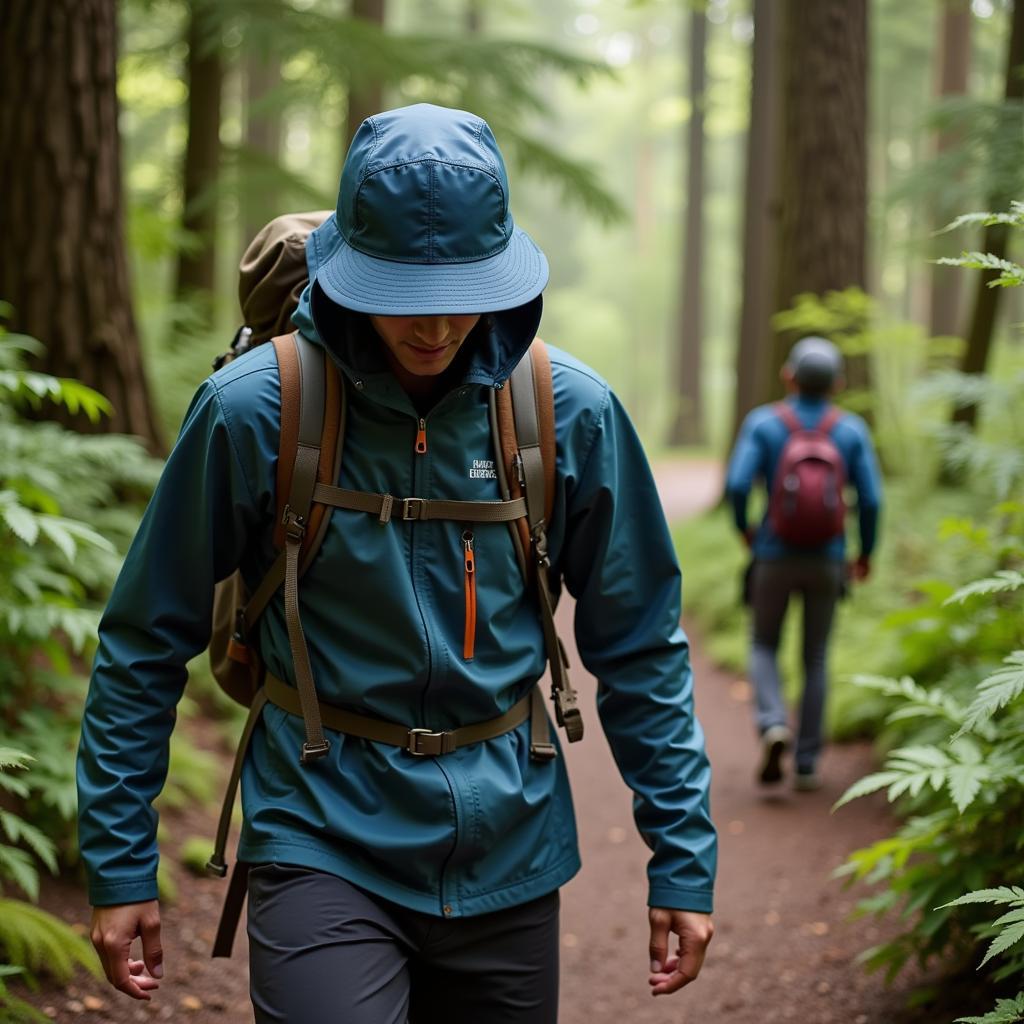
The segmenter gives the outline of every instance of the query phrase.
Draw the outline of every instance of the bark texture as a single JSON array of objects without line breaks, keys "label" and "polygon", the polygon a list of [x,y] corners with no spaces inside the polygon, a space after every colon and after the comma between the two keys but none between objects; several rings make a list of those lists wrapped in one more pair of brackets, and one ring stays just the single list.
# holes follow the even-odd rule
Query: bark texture
[{"label": "bark texture", "polygon": [[689,55],[691,112],[687,135],[687,197],[684,232],[684,254],[682,272],[681,306],[678,317],[677,383],[678,406],[670,436],[672,444],[698,444],[703,441],[702,358],[703,324],[702,269],[704,250],[703,211],[704,185],[704,135],[706,80],[705,62],[707,23],[705,9],[701,5],[691,13]]},{"label": "bark texture", "polygon": [[183,250],[178,259],[176,294],[179,300],[197,301],[205,319],[211,319],[215,286],[217,206],[215,192],[220,166],[220,128],[223,73],[221,49],[213,23],[213,11],[209,0],[191,0],[188,34],[188,53],[186,73],[189,89],[187,124],[188,129],[183,176],[183,228],[198,239],[195,249]]},{"label": "bark texture", "polygon": [[[368,117],[380,112],[383,104],[383,91],[380,83],[370,82],[360,82],[350,85],[348,104],[347,142],[350,142],[360,124]],[[352,16],[372,23],[383,28],[385,21],[385,0],[352,0]]]},{"label": "bark texture", "polygon": [[35,336],[48,347],[39,368],[57,375],[77,378],[104,394],[114,405],[114,414],[93,427],[82,417],[69,421],[79,430],[138,434],[154,452],[161,449],[161,440],[145,377],[131,297],[125,243],[116,86],[116,0],[6,0],[0,9],[0,214],[5,253],[0,263],[0,297],[14,305],[11,329]]},{"label": "bark texture", "polygon": [[281,213],[274,169],[279,163],[283,132],[283,123],[280,107],[267,107],[265,98],[281,85],[281,61],[276,54],[255,52],[248,55],[245,64],[245,123],[244,146],[256,173],[245,176],[248,184],[243,196],[242,216],[243,246],[247,245],[268,220]]},{"label": "bark texture", "polygon": [[[1001,289],[988,286],[990,282],[998,277],[998,271],[986,270],[979,272],[976,285],[973,310],[967,337],[967,344],[961,367],[963,372],[971,374],[985,373],[994,330]],[[1018,0],[1013,9],[1011,31],[1008,45],[1005,96],[1006,101],[1020,103],[1024,98],[1024,76],[1021,72],[1024,64],[1024,0]],[[1009,233],[1007,225],[992,225],[985,229],[981,250],[1001,258],[1006,256]],[[977,406],[968,406],[955,410],[954,421],[974,425],[977,414]],[[1005,211],[1014,195],[992,195],[989,200],[989,210],[993,212]]]},{"label": "bark texture", "polygon": [[[934,89],[939,99],[966,94],[971,50],[971,13],[969,0],[945,0],[939,20],[939,61]],[[929,327],[931,336],[945,336],[956,335],[960,333],[961,277],[946,267],[934,266],[931,272]],[[953,129],[938,132],[935,145],[937,153],[942,154],[960,143],[960,133]],[[952,220],[956,211],[940,208],[933,211],[933,225],[935,230],[940,229]],[[963,246],[958,246],[955,239],[945,236],[942,243],[943,251],[957,251]],[[937,256],[939,246],[934,246]]]},{"label": "bark texture", "polygon": [[735,438],[747,413],[770,397],[774,386],[771,380],[773,333],[771,322],[775,292],[775,263],[771,256],[776,252],[779,211],[777,160],[779,89],[777,58],[778,36],[778,14],[773,0],[754,0],[755,29],[747,152],[743,238],[743,272],[742,305],[736,360],[736,402],[734,411],[733,434]]},{"label": "bark texture", "polygon": [[[818,295],[855,286],[866,288],[867,70],[867,0],[785,0],[779,6],[784,15],[782,31],[783,108],[780,183],[781,208],[775,309],[787,309],[801,292]],[[847,377],[854,388],[868,386],[866,360],[848,360]],[[773,371],[781,368],[794,337],[776,333]]]}]

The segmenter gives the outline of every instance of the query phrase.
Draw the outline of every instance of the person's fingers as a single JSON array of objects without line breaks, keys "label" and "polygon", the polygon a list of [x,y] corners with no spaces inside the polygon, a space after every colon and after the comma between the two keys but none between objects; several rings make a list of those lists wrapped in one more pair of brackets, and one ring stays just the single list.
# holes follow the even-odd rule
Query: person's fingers
[{"label": "person's fingers", "polygon": [[679,936],[678,955],[665,958],[660,971],[652,973],[650,980],[653,996],[669,994],[679,990],[696,979],[703,965],[707,947],[713,934],[713,926],[707,915],[691,915],[685,913],[670,915],[671,930]]},{"label": "person's fingers", "polygon": [[668,938],[671,921],[671,916],[667,911],[659,909],[651,909],[649,913],[650,929],[650,941],[649,945],[650,967],[652,974],[658,974],[662,972],[668,956]]},{"label": "person's fingers", "polygon": [[163,975],[163,953],[161,944],[160,923],[159,909],[155,906],[143,914],[140,923],[140,931],[142,942],[143,959],[150,976],[159,980]]},{"label": "person's fingers", "polygon": [[132,976],[129,969],[130,949],[133,935],[111,930],[102,934],[102,942],[104,950],[105,969],[109,981],[117,989],[133,998],[146,1001],[151,999],[150,995]]},{"label": "person's fingers", "polygon": [[129,960],[129,972],[139,987],[149,991],[159,988],[160,982],[149,975],[143,960]]}]

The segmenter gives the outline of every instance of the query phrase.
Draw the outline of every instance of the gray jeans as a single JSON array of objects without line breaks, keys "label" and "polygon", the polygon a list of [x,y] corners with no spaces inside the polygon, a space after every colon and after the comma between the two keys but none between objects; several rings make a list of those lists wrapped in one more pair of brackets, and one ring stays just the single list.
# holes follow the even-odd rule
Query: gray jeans
[{"label": "gray jeans", "polygon": [[557,891],[522,905],[478,916],[450,920],[400,907],[328,873],[288,865],[254,864],[249,877],[248,930],[250,946],[250,990],[257,1024],[482,1024],[556,1024],[558,1006],[559,896]]},{"label": "gray jeans", "polygon": [[796,762],[798,770],[813,770],[822,746],[823,719],[827,685],[827,649],[836,606],[844,583],[845,566],[841,562],[809,558],[756,562],[751,580],[752,642],[750,673],[756,696],[756,721],[760,732],[774,725],[786,725],[788,716],[783,698],[777,655],[781,632],[791,594],[797,593],[803,596],[803,652],[804,684],[797,735]]}]

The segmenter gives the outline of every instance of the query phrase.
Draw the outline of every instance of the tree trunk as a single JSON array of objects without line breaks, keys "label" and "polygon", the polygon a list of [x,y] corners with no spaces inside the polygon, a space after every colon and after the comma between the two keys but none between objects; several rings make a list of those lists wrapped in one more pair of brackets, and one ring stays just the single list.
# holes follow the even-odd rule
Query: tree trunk
[{"label": "tree trunk", "polygon": [[223,72],[221,51],[210,0],[190,0],[186,75],[189,88],[187,115],[187,137],[183,178],[183,205],[182,228],[196,239],[196,246],[180,252],[177,271],[176,298],[198,304],[201,324],[211,323],[215,288],[217,205],[215,192],[219,173],[221,102]]},{"label": "tree trunk", "polygon": [[[945,0],[939,22],[939,47],[940,61],[936,77],[936,93],[940,99],[966,94],[971,48],[971,29],[972,18],[969,0]],[[961,275],[951,271],[949,267],[933,266],[931,272],[929,326],[931,337],[957,335],[960,330],[960,307]],[[937,152],[941,154],[959,145],[961,133],[953,129],[938,132],[935,142]],[[933,211],[933,227],[937,231],[951,221],[956,211],[937,206]],[[942,247],[948,251],[951,236],[943,236]],[[962,248],[954,244],[952,249]]]},{"label": "tree trunk", "polygon": [[468,0],[466,15],[466,25],[467,33],[472,36],[477,36],[481,34],[483,29],[483,13],[481,0]]},{"label": "tree trunk", "polygon": [[4,229],[5,258],[0,261],[0,297],[14,305],[10,328],[36,337],[48,347],[39,368],[56,375],[77,378],[107,396],[114,406],[113,416],[93,425],[82,417],[62,418],[81,431],[138,434],[153,452],[161,451],[162,443],[145,376],[132,304],[125,247],[116,84],[116,0],[7,0],[0,9],[0,181],[0,222]]},{"label": "tree trunk", "polygon": [[268,108],[265,104],[266,98],[281,84],[281,60],[276,54],[256,50],[248,54],[245,63],[245,116],[244,147],[254,172],[241,176],[246,185],[242,198],[242,220],[243,246],[247,245],[268,220],[284,211],[279,208],[278,190],[274,185],[274,171],[279,163],[283,130],[282,114],[279,108]]},{"label": "tree trunk", "polygon": [[[784,12],[782,48],[783,100],[780,184],[781,202],[776,310],[788,309],[801,292],[821,296],[830,291],[866,286],[867,0],[784,0],[779,9]],[[859,390],[868,386],[867,362],[863,356],[847,360],[848,383]],[[777,375],[795,338],[789,333],[776,333],[772,375]]]},{"label": "tree trunk", "polygon": [[747,413],[770,397],[772,388],[768,381],[774,336],[771,321],[775,291],[774,262],[771,256],[776,252],[779,208],[777,166],[779,87],[777,62],[778,18],[774,0],[754,0],[755,28],[747,151],[743,240],[743,277],[741,317],[736,355],[736,395],[733,425],[734,440]]},{"label": "tree trunk", "polygon": [[704,162],[704,127],[706,96],[705,56],[707,19],[704,8],[701,4],[692,11],[689,49],[691,114],[688,129],[687,198],[685,220],[685,242],[678,335],[677,374],[678,406],[669,442],[676,445],[702,443],[704,437],[703,422],[702,379],[703,304],[702,297]]},{"label": "tree trunk", "polygon": [[[967,336],[967,345],[961,366],[962,372],[970,374],[981,374],[985,372],[993,334],[1001,289],[989,287],[989,282],[998,277],[998,271],[984,270],[978,275],[972,316]],[[1020,102],[1024,97],[1024,76],[1021,72],[1024,64],[1024,0],[1018,0],[1013,9],[1011,30],[1008,48],[1005,95],[1007,101]],[[1009,238],[1007,225],[992,225],[985,229],[981,250],[1004,259]],[[976,421],[977,408],[972,405],[954,410],[954,421],[965,423],[973,427]],[[991,212],[1003,212],[1015,196],[1010,195],[992,195],[988,203]]]},{"label": "tree trunk", "polygon": [[[351,83],[349,91],[348,108],[347,141],[351,140],[362,121],[381,111],[383,103],[383,91],[381,85],[376,82]],[[385,0],[352,0],[352,16],[364,20],[382,28],[385,22]]]}]

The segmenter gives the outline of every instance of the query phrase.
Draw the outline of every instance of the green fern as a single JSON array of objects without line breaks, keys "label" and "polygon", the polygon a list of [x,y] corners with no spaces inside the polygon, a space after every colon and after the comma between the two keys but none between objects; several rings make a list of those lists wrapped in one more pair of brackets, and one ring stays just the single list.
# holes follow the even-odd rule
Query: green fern
[{"label": "green fern", "polygon": [[50,1019],[28,1003],[10,993],[4,979],[21,975],[25,973],[23,968],[12,965],[0,963],[0,1011],[3,1011],[1,1019],[7,1024],[49,1024]]},{"label": "green fern", "polygon": [[981,1017],[965,1017],[957,1018],[955,1024],[1017,1024],[1024,1019],[1024,991],[1012,999],[1000,999],[993,1010]]},{"label": "green fern", "polygon": [[978,685],[977,695],[968,710],[958,736],[969,730],[976,731],[997,712],[1024,694],[1024,650],[1014,652],[1004,660],[1005,667],[987,677]]},{"label": "green fern", "polygon": [[93,975],[100,978],[101,972],[96,955],[88,941],[78,935],[65,923],[47,912],[22,901],[0,898],[0,947],[7,962],[24,968],[28,975],[45,974],[62,983],[68,981],[80,965]]},{"label": "green fern", "polygon": [[993,576],[980,580],[975,581],[957,590],[945,603],[962,603],[969,597],[979,596],[1014,591],[1024,587],[1024,573],[1011,570],[998,570]]}]

